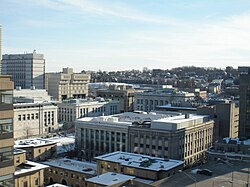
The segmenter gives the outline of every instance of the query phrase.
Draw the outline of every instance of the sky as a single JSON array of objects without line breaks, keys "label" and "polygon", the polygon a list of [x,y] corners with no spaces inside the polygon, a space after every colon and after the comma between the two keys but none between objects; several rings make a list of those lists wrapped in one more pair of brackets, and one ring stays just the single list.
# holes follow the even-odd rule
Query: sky
[{"label": "sky", "polygon": [[73,67],[75,72],[86,70],[103,71],[141,69],[146,66],[150,69],[169,69],[174,67],[187,66],[212,67],[223,68],[230,66],[250,66],[250,0],[244,0],[20,0],[0,0],[0,23],[2,27],[2,54],[31,52],[35,49],[39,53],[44,54],[46,61],[46,72],[61,71],[63,67]]}]

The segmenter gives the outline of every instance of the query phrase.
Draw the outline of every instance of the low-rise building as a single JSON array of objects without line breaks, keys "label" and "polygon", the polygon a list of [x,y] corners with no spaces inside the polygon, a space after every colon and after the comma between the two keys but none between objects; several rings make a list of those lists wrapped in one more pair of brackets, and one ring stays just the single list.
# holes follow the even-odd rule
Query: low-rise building
[{"label": "low-rise building", "polygon": [[115,152],[103,155],[94,158],[97,160],[97,174],[101,174],[109,172],[115,172],[134,176],[145,179],[148,179],[156,181],[172,175],[183,169],[184,162],[179,160],[171,160],[169,159],[165,160],[162,158],[153,157],[145,155],[131,153],[125,152]]},{"label": "low-rise building", "polygon": [[133,111],[134,109],[134,98],[135,90],[132,86],[128,85],[110,85],[108,89],[100,89],[96,90],[96,95],[97,97],[101,97],[106,99],[110,99],[121,102],[120,103],[120,108],[121,112],[126,112]]},{"label": "low-rise building", "polygon": [[57,118],[57,108],[56,104],[49,102],[45,102],[47,103],[24,103],[14,104],[14,138],[17,139],[26,138],[44,135],[54,132],[58,129]]},{"label": "low-rise building", "polygon": [[168,88],[166,89],[160,89],[148,91],[140,92],[136,92],[135,95],[134,109],[137,110],[146,111],[144,112],[149,112],[156,109],[157,106],[160,106],[170,104],[174,106],[186,106],[188,105],[188,101],[194,100],[195,95],[192,93],[185,92],[179,91],[175,88]]},{"label": "low-rise building", "polygon": [[51,167],[45,169],[45,184],[47,185],[51,184],[58,183],[65,185],[73,186],[78,187],[85,187],[87,186],[86,181],[87,179],[92,177],[96,175],[97,174],[96,170],[97,168],[95,163],[85,162],[73,160],[71,159],[61,158],[59,159],[58,159],[47,161],[42,164],[44,164]]},{"label": "low-rise building", "polygon": [[56,142],[47,140],[45,139],[25,139],[23,140],[19,140],[15,141],[15,143],[14,147],[17,149],[21,149],[26,151],[26,156],[27,160],[36,161],[43,161],[52,158],[56,156]]},{"label": "low-rise building", "polygon": [[28,161],[26,159],[26,152],[25,150],[15,149],[14,152],[14,163],[16,171],[15,171],[14,175],[15,183],[15,187],[37,187],[44,186],[44,169],[48,167],[48,166],[34,162]]},{"label": "low-rise building", "polygon": [[58,118],[59,122],[64,123],[72,124],[76,119],[86,117],[93,117],[105,115],[111,115],[115,114],[120,113],[120,106],[119,101],[113,101],[105,100],[102,98],[96,98],[95,100],[85,99],[77,99],[65,100],[60,103],[58,103]]},{"label": "low-rise building", "polygon": [[76,132],[76,148],[79,158],[93,159],[93,157],[111,152],[118,151],[125,151],[125,152],[129,150],[128,144],[129,140],[128,129],[129,126],[136,121],[150,121],[154,119],[164,118],[168,116],[165,114],[161,114],[149,113],[151,114],[144,113],[127,112],[110,116],[88,117],[83,118],[76,120],[75,124]]},{"label": "low-rise building", "polygon": [[250,139],[246,140],[241,140],[238,138],[224,138],[215,142],[214,146],[207,151],[209,159],[212,160],[223,159],[228,160],[232,160],[245,161],[250,162]]}]

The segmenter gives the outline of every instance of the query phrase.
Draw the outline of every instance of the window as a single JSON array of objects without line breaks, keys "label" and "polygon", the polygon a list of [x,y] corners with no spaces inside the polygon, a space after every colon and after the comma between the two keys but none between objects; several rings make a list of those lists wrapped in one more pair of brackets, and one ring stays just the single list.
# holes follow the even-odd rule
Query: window
[{"label": "window", "polygon": [[6,104],[12,104],[13,102],[13,91],[12,90],[8,90],[6,91],[1,91],[0,94],[0,103],[3,104],[1,103]]},{"label": "window", "polygon": [[24,180],[23,187],[28,187],[28,183],[29,182],[25,181]]},{"label": "window", "polygon": [[8,133],[13,132],[13,119],[0,119],[0,134]]},{"label": "window", "polygon": [[18,121],[21,121],[21,115],[18,115]]},{"label": "window", "polygon": [[37,178],[35,181],[35,185],[39,185],[39,180]]}]

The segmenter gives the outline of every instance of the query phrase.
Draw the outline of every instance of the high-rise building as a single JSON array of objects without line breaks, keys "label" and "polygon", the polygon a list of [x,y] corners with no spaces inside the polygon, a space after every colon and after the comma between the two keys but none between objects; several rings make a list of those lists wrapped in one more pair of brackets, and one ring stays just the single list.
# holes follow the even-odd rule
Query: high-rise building
[{"label": "high-rise building", "polygon": [[14,163],[13,158],[13,147],[14,143],[13,134],[13,105],[12,101],[13,95],[13,83],[10,78],[10,76],[6,76],[1,75],[0,78],[0,186],[6,186],[10,187],[14,186],[14,180],[13,175],[15,171]]},{"label": "high-rise building", "polygon": [[239,137],[242,138],[250,138],[250,70],[249,72],[250,68],[249,66],[248,74],[241,74],[240,77],[240,118],[239,133]]},{"label": "high-rise building", "polygon": [[12,75],[12,79],[14,82],[14,86],[16,87],[20,87],[25,89],[29,89],[32,87],[34,87],[38,89],[43,89],[44,87],[45,73],[45,62],[44,55],[42,54],[38,54],[34,49],[33,53],[21,54],[7,54],[3,55],[2,62],[2,74],[7,75]]},{"label": "high-rise building", "polygon": [[1,75],[1,71],[2,61],[1,63],[2,55],[2,49],[1,51],[2,47],[2,27],[0,24],[0,73]]},{"label": "high-rise building", "polygon": [[89,74],[81,73],[75,73],[73,72],[73,68],[63,68],[63,72],[53,73],[46,73],[45,79],[46,79],[45,83],[45,87],[49,94],[49,95],[53,96],[53,98],[59,101],[72,98],[84,98],[89,95],[88,94],[88,84],[90,79],[90,75]]}]

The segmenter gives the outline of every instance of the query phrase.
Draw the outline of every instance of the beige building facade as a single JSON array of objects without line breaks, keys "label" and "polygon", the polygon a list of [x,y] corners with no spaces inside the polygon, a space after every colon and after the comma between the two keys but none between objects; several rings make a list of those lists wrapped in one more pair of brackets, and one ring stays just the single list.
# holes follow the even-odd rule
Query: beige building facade
[{"label": "beige building facade", "polygon": [[115,114],[120,113],[120,105],[118,101],[111,101],[105,100],[101,98],[96,98],[95,100],[79,99],[74,99],[62,101],[61,103],[58,103],[58,118],[59,122],[64,123],[68,123],[72,124],[76,119],[86,117],[93,117],[107,115],[111,115]]},{"label": "beige building facade", "polygon": [[14,143],[13,134],[13,101],[13,92],[14,84],[11,80],[11,77],[9,76],[4,75],[0,75],[0,186],[4,186],[13,187],[14,185],[14,179],[13,175],[15,170],[14,164],[13,153],[13,147]]},{"label": "beige building facade", "polygon": [[45,183],[46,185],[50,185],[55,183],[59,183],[64,185],[78,187],[85,187],[87,186],[86,179],[90,178],[96,175],[96,164],[87,162],[83,162],[70,159],[62,158],[58,159],[57,159],[44,162],[45,165],[49,166],[45,171]]},{"label": "beige building facade", "polygon": [[152,91],[137,92],[135,93],[134,104],[134,110],[149,112],[156,109],[157,106],[167,105],[170,104],[174,106],[186,106],[189,100],[193,100],[195,96],[194,93],[183,92],[177,91],[173,88],[169,89],[160,89]]},{"label": "beige building facade", "polygon": [[15,146],[13,146],[17,149],[21,149],[26,151],[26,156],[27,160],[34,161],[43,161],[47,160],[56,156],[57,143],[53,141],[51,141],[44,139],[22,139],[24,140],[19,140],[15,141]]},{"label": "beige building facade", "polygon": [[81,73],[74,73],[72,68],[63,68],[63,72],[57,73],[47,73],[45,76],[45,87],[49,94],[49,95],[53,96],[53,98],[59,101],[72,98],[84,98],[89,95],[88,94],[88,84],[90,79],[90,75],[89,74]]},{"label": "beige building facade", "polygon": [[136,123],[132,126],[129,127],[129,144],[130,152],[149,155],[169,159],[176,159],[185,161],[185,167],[196,163],[205,161],[205,151],[212,146],[213,142],[214,130],[214,121],[209,119],[208,116],[194,115],[180,115],[173,117],[162,119],[152,121],[151,124],[144,123]]},{"label": "beige building facade", "polygon": [[135,90],[132,86],[126,85],[110,85],[108,89],[100,89],[96,90],[96,95],[97,97],[101,97],[106,99],[110,99],[121,102],[120,103],[120,108],[121,112],[130,112],[134,110],[134,98]]},{"label": "beige building facade", "polygon": [[97,174],[101,174],[109,172],[115,172],[129,175],[145,179],[156,181],[172,175],[183,169],[183,161],[177,160],[165,160],[161,158],[153,157],[145,155],[125,152],[119,152],[121,151],[95,157],[97,161]]},{"label": "beige building facade", "polygon": [[58,111],[57,105],[53,103],[48,102],[46,103],[24,103],[14,104],[14,138],[17,139],[33,137],[43,135],[57,131],[58,129],[57,111]]}]

